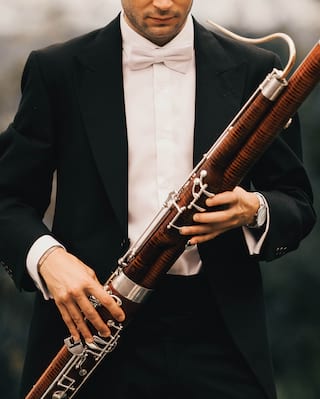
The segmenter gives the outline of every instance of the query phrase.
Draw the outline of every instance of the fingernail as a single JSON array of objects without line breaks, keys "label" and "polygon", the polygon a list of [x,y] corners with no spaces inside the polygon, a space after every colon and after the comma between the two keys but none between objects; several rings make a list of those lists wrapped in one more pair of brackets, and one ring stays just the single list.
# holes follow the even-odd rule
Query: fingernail
[{"label": "fingernail", "polygon": [[111,334],[110,331],[106,331],[100,332],[99,330],[98,335],[101,336],[103,338],[108,338],[110,335]]},{"label": "fingernail", "polygon": [[186,250],[190,249],[196,245],[196,243],[190,240],[186,243],[185,248]]},{"label": "fingernail", "polygon": [[122,314],[118,316],[117,319],[120,323],[121,322],[125,320],[125,316]]}]

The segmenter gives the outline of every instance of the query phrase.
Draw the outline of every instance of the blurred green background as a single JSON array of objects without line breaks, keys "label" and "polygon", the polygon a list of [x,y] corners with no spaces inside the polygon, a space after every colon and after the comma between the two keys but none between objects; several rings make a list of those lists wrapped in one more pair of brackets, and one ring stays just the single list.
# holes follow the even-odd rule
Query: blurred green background
[{"label": "blurred green background", "polygon": [[[320,270],[319,263],[320,236],[318,223],[313,231],[296,251],[275,262],[262,264],[270,335],[279,399],[320,399]],[[29,52],[33,49],[66,39],[103,25],[109,21],[120,8],[120,0],[94,1],[81,3],[77,0],[51,1],[45,4],[40,0],[12,0],[6,4],[0,3],[0,131],[5,129],[15,113],[19,99],[19,88],[22,69]],[[277,31],[285,32],[293,38],[297,47],[297,66],[320,37],[320,0],[246,0],[227,0],[222,4],[195,0],[193,13],[202,23],[208,18],[240,34],[255,37]],[[18,384],[22,367],[32,305],[33,294],[18,292],[4,270],[0,269],[0,397],[6,399],[16,399]],[[319,83],[300,109],[303,137],[305,163],[313,183],[316,211],[320,215],[320,88]],[[287,54],[284,46],[277,42],[269,46],[280,54],[285,64]]]}]

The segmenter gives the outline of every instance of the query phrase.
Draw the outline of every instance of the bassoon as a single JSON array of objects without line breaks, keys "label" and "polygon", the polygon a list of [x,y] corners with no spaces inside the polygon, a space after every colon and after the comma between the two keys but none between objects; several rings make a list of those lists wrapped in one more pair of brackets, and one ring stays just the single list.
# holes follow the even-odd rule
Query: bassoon
[{"label": "bassoon", "polygon": [[62,347],[27,395],[25,399],[69,399],[73,398],[95,369],[116,346],[123,330],[156,287],[161,278],[183,252],[188,242],[188,238],[179,234],[180,226],[191,225],[194,213],[208,210],[205,203],[206,199],[220,192],[233,189],[244,177],[283,129],[287,127],[299,107],[320,80],[320,40],[315,45],[289,79],[288,76],[296,57],[295,46],[290,37],[282,33],[277,33],[257,39],[243,38],[209,21],[213,25],[235,39],[255,44],[264,42],[279,37],[287,42],[289,49],[289,60],[284,70],[274,69],[259,86],[242,108],[193,170],[180,189],[170,194],[158,213],[140,237],[119,260],[116,268],[103,287],[126,312],[126,319],[122,324],[113,319],[108,311],[92,296],[88,298],[110,328],[111,336],[104,338],[88,323],[93,332],[94,342],[89,344],[83,341],[74,342],[71,336],[66,338]]}]

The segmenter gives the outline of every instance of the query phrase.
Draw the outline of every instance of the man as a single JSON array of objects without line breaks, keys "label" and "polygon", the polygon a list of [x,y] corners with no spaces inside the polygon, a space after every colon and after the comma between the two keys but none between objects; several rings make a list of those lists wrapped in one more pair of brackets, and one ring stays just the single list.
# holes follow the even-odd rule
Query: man
[{"label": "man", "polygon": [[[22,384],[21,398],[27,393],[69,335],[77,342],[81,337],[89,344],[94,340],[84,318],[90,321],[100,334],[107,337],[111,332],[87,298],[93,294],[119,323],[125,319],[124,311],[104,290],[102,286],[126,248],[139,237],[170,191],[179,188],[190,172],[255,89],[278,62],[274,54],[235,42],[208,31],[190,17],[192,0],[122,0],[123,12],[106,27],[66,43],[31,53],[22,80],[22,99],[14,121],[0,137],[0,251],[2,260],[19,289],[33,290],[38,287]],[[227,399],[276,398],[266,330],[262,289],[258,260],[271,260],[295,249],[312,228],[315,219],[310,184],[300,160],[301,154],[299,127],[296,121],[269,149],[239,187],[207,199],[207,205],[218,210],[194,214],[194,226],[183,226],[179,233],[189,237],[189,247],[176,262],[125,332],[117,348],[96,371],[77,395],[78,399],[103,397],[122,398],[212,398]],[[56,205],[52,231],[41,221],[50,201],[52,176],[57,171]],[[167,62],[160,54],[168,50],[179,58]],[[155,52],[154,64],[146,61]]]}]

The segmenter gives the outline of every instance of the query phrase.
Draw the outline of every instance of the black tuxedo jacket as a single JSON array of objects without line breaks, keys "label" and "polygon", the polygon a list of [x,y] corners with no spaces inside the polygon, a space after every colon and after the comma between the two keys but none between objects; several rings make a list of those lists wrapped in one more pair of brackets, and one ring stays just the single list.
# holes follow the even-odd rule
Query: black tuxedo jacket
[{"label": "black tuxedo jacket", "polygon": [[[68,250],[94,269],[101,281],[105,281],[128,246],[127,227],[127,143],[122,74],[122,57],[119,18],[115,18],[108,26],[71,41],[34,52],[29,57],[22,79],[22,99],[14,121],[0,137],[0,259],[20,289],[33,290],[34,286],[25,269],[26,255],[33,242],[43,234],[51,234],[63,243]],[[230,333],[270,398],[275,395],[268,347],[259,260],[271,260],[297,248],[301,240],[312,228],[314,221],[310,184],[300,160],[301,154],[298,120],[273,144],[242,183],[245,188],[254,187],[263,193],[269,202],[271,221],[269,232],[259,256],[249,256],[241,229],[235,229],[199,247],[203,265]],[[196,164],[259,84],[278,62],[276,57],[267,51],[237,43],[206,30],[195,21],[196,79],[196,116],[194,142],[194,163]],[[50,301],[44,301],[38,293],[36,302],[26,363],[28,369],[26,385],[30,386],[60,347],[67,333],[55,307]],[[52,173],[57,170],[57,190],[55,214],[52,232],[43,224],[42,219],[50,200]]]}]

